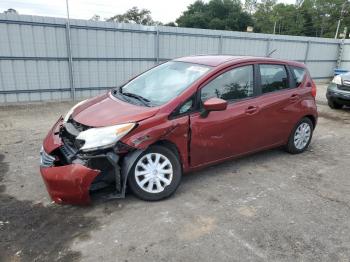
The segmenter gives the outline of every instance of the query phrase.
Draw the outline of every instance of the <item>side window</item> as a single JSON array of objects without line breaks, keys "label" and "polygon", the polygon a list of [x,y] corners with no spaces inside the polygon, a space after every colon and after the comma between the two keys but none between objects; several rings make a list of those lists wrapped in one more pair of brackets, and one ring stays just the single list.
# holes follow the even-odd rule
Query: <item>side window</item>
[{"label": "side window", "polygon": [[288,77],[285,66],[281,65],[266,64],[262,64],[258,67],[260,67],[261,83],[262,93],[267,93],[285,89],[289,87],[288,81]]},{"label": "side window", "polygon": [[295,78],[296,87],[299,87],[302,83],[306,73],[305,69],[303,68],[291,66],[292,67],[290,67],[293,74],[294,80]]},{"label": "side window", "polygon": [[211,98],[215,97],[220,98],[226,100],[233,100],[246,98],[254,96],[253,65],[235,68],[220,75],[213,80],[201,89],[201,101],[203,102]]}]

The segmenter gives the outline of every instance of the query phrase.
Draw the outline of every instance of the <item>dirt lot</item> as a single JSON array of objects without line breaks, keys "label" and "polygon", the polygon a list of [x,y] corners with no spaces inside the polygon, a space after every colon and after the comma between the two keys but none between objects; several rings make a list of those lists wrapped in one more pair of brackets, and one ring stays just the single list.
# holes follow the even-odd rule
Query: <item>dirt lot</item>
[{"label": "dirt lot", "polygon": [[129,194],[126,199],[106,202],[97,200],[90,207],[61,206],[51,203],[39,173],[39,150],[43,138],[60,113],[64,113],[73,103],[56,103],[0,107],[0,261],[190,261],[350,261],[350,109],[335,111],[330,109],[321,101],[319,105],[320,117],[310,149],[302,155],[290,155],[279,149],[264,152],[226,163],[186,176],[174,197],[165,201],[152,203],[140,201]]}]

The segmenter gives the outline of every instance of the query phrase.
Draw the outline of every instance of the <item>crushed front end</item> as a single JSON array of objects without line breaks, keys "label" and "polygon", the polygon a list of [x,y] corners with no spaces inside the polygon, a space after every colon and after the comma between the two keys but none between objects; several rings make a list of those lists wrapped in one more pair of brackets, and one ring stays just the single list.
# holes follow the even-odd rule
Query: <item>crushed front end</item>
[{"label": "crushed front end", "polygon": [[88,204],[90,201],[90,194],[100,189],[111,186],[115,189],[112,195],[116,198],[124,197],[126,184],[126,175],[124,179],[121,170],[121,159],[130,152],[134,151],[134,148],[128,146],[118,141],[113,147],[94,150],[87,152],[81,150],[85,142],[77,138],[80,133],[91,128],[76,122],[70,117],[66,123],[61,117],[49,132],[44,140],[42,149],[40,153],[41,157],[40,171],[47,188],[49,194],[53,201],[57,203],[82,204]]}]

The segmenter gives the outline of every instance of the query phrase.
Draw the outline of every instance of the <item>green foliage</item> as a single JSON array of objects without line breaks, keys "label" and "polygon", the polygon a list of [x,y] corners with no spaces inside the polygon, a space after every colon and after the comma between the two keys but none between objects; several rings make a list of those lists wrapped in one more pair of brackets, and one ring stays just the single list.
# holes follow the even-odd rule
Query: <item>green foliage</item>
[{"label": "green foliage", "polygon": [[[275,28],[275,34],[298,35],[324,37],[334,37],[338,19],[341,18],[341,25],[340,30],[343,30],[344,26],[350,26],[350,19],[349,15],[350,7],[350,3],[343,0],[304,0],[301,6],[282,4],[283,3],[277,4],[275,0],[262,0],[262,3],[257,4],[255,13],[253,15],[255,22],[255,31],[265,33],[273,33]],[[344,11],[341,17],[341,11],[344,3]]]},{"label": "green foliage", "polygon": [[159,22],[157,22],[152,19],[151,15],[151,11],[146,9],[139,9],[136,7],[132,7],[132,8],[128,10],[123,14],[119,14],[112,17],[108,19],[105,20],[107,21],[111,21],[123,23],[133,23],[145,25],[153,25],[162,24]]},{"label": "green foliage", "polygon": [[[338,19],[341,19],[341,24],[339,32],[343,32],[345,25],[350,29],[350,0],[304,0],[300,6],[289,4],[277,3],[277,0],[245,0],[243,6],[240,0],[210,0],[207,2],[200,0],[196,0],[193,4],[189,5],[180,17],[176,19],[176,25],[173,21],[165,25],[172,26],[239,31],[246,31],[247,26],[254,26],[254,32],[321,37],[334,37],[336,31]],[[150,11],[146,9],[140,9],[133,7],[125,13],[111,17],[106,21],[111,21],[151,25],[162,24],[153,20]]]},{"label": "green foliage", "polygon": [[245,11],[243,9],[239,0],[211,0],[207,3],[200,0],[198,0],[190,5],[186,11],[176,20],[178,26],[183,27],[189,27],[226,30],[245,31],[247,26],[253,26],[253,20],[251,16]]}]

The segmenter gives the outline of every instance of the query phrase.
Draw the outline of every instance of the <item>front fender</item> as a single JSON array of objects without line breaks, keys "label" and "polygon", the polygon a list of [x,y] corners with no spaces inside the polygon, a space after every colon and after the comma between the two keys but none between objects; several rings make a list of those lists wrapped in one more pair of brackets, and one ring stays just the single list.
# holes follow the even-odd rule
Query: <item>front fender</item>
[{"label": "front fender", "polygon": [[122,142],[130,146],[138,149],[143,150],[147,149],[151,145],[156,143],[156,142],[165,140],[170,142],[175,145],[178,150],[180,156],[184,171],[188,170],[189,164],[189,131],[190,127],[189,120],[189,116],[185,115],[174,119],[167,119],[169,117],[161,116],[156,119],[148,119],[140,122],[138,127],[126,137],[122,139]]}]

